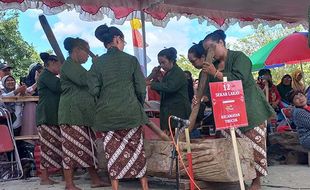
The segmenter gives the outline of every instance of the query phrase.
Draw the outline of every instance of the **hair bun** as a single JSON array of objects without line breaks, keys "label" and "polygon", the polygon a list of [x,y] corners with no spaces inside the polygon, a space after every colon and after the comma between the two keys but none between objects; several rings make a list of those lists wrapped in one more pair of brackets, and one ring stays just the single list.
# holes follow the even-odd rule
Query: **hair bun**
[{"label": "hair bun", "polygon": [[42,52],[41,54],[40,52],[40,57],[43,62],[46,62],[48,59],[50,55],[48,55],[50,54],[46,52]]},{"label": "hair bun", "polygon": [[177,50],[173,47],[169,47],[171,48],[166,48],[162,50],[158,53],[158,56],[164,56],[170,61],[176,62],[177,56]]},{"label": "hair bun", "polygon": [[64,41],[64,48],[68,51],[72,50],[73,44],[75,39],[71,37],[67,37]]},{"label": "hair bun", "polygon": [[173,47],[171,47],[167,49],[172,53],[170,54],[173,54],[177,55],[177,50]]},{"label": "hair bun", "polygon": [[226,39],[226,35],[224,31],[220,29],[217,30],[213,32],[221,37],[222,40],[223,38],[225,40]]},{"label": "hair bun", "polygon": [[104,25],[100,25],[100,26],[96,28],[95,33],[96,38],[102,42],[103,42],[107,39],[106,38],[109,34],[109,28],[105,23]]},{"label": "hair bun", "polygon": [[95,35],[97,39],[104,43],[105,47],[107,47],[107,43],[108,44],[112,42],[113,42],[114,37],[117,36],[121,36],[119,37],[124,38],[124,34],[118,28],[113,26],[109,27],[105,24],[97,27],[95,31]]}]

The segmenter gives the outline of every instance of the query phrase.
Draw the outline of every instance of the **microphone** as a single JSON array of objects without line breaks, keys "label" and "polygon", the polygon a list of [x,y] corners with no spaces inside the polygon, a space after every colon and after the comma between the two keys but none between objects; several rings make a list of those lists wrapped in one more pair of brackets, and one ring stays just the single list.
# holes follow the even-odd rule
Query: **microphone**
[{"label": "microphone", "polygon": [[183,119],[175,116],[171,116],[171,118],[182,123],[183,123],[183,125],[189,126],[190,125],[190,121],[188,120]]}]

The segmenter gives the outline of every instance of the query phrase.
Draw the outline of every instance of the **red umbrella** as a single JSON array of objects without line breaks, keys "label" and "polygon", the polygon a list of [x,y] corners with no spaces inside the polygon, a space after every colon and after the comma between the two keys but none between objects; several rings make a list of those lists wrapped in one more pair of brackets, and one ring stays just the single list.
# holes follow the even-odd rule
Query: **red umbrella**
[{"label": "red umbrella", "polygon": [[254,66],[266,65],[266,66],[270,65],[287,64],[294,64],[299,63],[310,62],[310,49],[308,45],[308,32],[296,32],[287,36],[273,41],[269,43],[252,54],[250,58]]},{"label": "red umbrella", "polygon": [[287,36],[280,41],[269,55],[266,61],[266,65],[271,65],[275,63],[280,63],[293,64],[310,61],[310,49],[308,46],[308,32],[297,32]]}]

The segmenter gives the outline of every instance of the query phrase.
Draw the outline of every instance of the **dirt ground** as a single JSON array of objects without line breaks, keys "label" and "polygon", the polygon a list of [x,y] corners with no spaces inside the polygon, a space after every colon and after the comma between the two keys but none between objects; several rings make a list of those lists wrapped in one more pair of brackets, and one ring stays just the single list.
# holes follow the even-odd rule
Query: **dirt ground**
[{"label": "dirt ground", "polygon": [[[269,167],[269,175],[262,179],[262,190],[290,190],[294,189],[299,190],[310,190],[310,167],[301,165],[295,166],[281,165],[283,166],[273,166]],[[64,183],[60,182],[59,184],[47,186],[39,186],[39,178],[31,178],[27,180],[18,180],[6,182],[0,182],[0,190],[59,190],[64,189]],[[171,190],[176,188],[173,183],[162,182],[158,180],[150,179],[150,189],[155,190]],[[120,190],[136,190],[140,189],[139,181],[129,181],[127,182],[122,182],[121,185]],[[81,179],[75,181],[78,186],[84,190],[90,190],[90,182],[88,177],[86,175],[78,177]],[[95,189],[111,190],[111,187],[105,188],[97,188]],[[61,181],[61,177],[56,177],[55,180]],[[221,189],[220,187],[215,189]]]}]

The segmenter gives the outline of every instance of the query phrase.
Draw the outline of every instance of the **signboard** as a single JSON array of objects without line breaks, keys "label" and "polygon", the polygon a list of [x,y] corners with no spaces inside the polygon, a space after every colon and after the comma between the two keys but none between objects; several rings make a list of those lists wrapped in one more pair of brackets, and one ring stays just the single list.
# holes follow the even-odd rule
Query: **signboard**
[{"label": "signboard", "polygon": [[213,108],[213,111],[216,127],[217,130],[226,129],[226,128],[248,126],[248,122],[247,117],[244,97],[242,84],[240,80],[235,81],[223,82],[216,82],[210,83],[210,90]]}]

